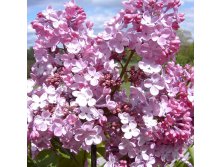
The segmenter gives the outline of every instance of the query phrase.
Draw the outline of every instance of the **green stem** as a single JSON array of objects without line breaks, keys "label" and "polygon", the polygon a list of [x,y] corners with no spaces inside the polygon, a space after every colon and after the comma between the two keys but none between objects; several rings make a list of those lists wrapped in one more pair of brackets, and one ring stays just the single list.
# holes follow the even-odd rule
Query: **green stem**
[{"label": "green stem", "polygon": [[130,62],[132,57],[135,52],[134,50],[132,51],[131,52],[127,61],[121,72],[120,77],[122,79],[127,69],[127,67],[129,63]]},{"label": "green stem", "polygon": [[[125,64],[125,67],[124,65],[120,74],[120,78],[122,79],[127,69],[128,65],[130,62],[132,57],[135,52],[134,50],[132,51],[131,52],[128,59],[127,60]],[[120,86],[117,86],[113,88],[111,94],[111,98],[113,96],[116,91],[119,87]]]}]

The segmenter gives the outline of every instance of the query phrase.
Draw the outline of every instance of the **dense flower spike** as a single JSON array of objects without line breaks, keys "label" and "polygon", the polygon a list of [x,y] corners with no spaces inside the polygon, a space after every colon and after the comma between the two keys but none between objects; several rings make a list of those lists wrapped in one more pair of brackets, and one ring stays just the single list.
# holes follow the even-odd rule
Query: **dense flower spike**
[{"label": "dense flower spike", "polygon": [[[51,140],[57,137],[64,147],[77,154],[81,149],[89,151],[92,144],[104,143],[106,148],[106,160],[105,167],[124,167],[128,166],[135,167],[155,166],[169,164],[175,159],[182,158],[184,150],[190,145],[193,137],[194,101],[193,95],[194,83],[194,74],[193,67],[186,65],[185,67],[175,64],[174,57],[179,48],[180,42],[176,34],[180,22],[184,21],[184,15],[178,12],[178,8],[181,4],[179,0],[129,0],[123,2],[124,7],[105,27],[105,31],[97,35],[93,35],[93,23],[87,20],[85,12],[73,0],[65,4],[65,10],[57,11],[50,7],[38,14],[36,19],[31,23],[36,32],[37,39],[34,47],[36,62],[32,68],[31,78],[28,82],[28,140],[31,144],[33,156],[42,150],[52,147]],[[130,67],[128,65],[135,52],[141,59],[138,63]],[[130,91],[126,93],[124,85],[130,84]]]}]

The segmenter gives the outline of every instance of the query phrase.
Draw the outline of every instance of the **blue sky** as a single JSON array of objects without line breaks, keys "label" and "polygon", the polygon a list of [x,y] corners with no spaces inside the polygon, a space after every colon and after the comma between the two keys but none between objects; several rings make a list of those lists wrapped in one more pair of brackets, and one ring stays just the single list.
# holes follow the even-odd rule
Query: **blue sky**
[{"label": "blue sky", "polygon": [[[87,15],[88,19],[92,21],[94,24],[94,28],[95,34],[102,31],[103,29],[103,24],[107,21],[111,19],[122,7],[121,2],[124,0],[75,0],[75,1],[79,6],[83,7]],[[27,45],[28,47],[33,46],[35,39],[36,39],[34,31],[30,26],[30,22],[36,18],[37,13],[41,11],[46,9],[46,7],[50,5],[51,6],[55,9],[59,10],[63,10],[64,8],[63,4],[69,0],[28,0],[28,4],[27,27]],[[194,37],[194,4],[193,0],[181,0],[183,4],[180,8],[180,12],[185,13],[185,20],[181,25],[182,29],[190,31]]]}]

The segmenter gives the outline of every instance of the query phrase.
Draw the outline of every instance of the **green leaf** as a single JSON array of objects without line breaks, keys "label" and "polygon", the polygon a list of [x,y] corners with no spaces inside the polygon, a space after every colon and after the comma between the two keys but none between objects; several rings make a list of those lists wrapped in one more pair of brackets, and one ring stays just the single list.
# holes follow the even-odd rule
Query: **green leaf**
[{"label": "green leaf", "polygon": [[35,160],[37,164],[37,166],[44,167],[56,167],[56,165],[58,162],[58,157],[53,150],[44,150],[40,152],[37,156]]},{"label": "green leaf", "polygon": [[77,166],[81,167],[79,165],[75,160],[61,157],[59,157],[57,165],[57,167],[76,167],[74,166],[79,167]]},{"label": "green leaf", "polygon": [[130,95],[130,82],[126,82],[125,84],[125,81],[122,85],[122,89],[123,87],[126,91],[126,94],[128,98]]},{"label": "green leaf", "polygon": [[68,149],[63,148],[61,143],[60,142],[58,138],[53,138],[51,141],[51,143],[53,147],[59,154],[61,156],[65,158],[70,158],[72,154]]},{"label": "green leaf", "polygon": [[27,166],[30,167],[38,167],[35,161],[36,160],[34,160],[28,156],[27,159]]},{"label": "green leaf", "polygon": [[188,167],[184,162],[180,161],[176,161],[175,164],[175,166],[173,167]]},{"label": "green leaf", "polygon": [[105,153],[105,147],[98,147],[97,150],[98,156],[100,156],[104,157]]},{"label": "green leaf", "polygon": [[190,155],[189,161],[190,161],[193,166],[194,164],[194,146],[191,147],[190,148],[189,146],[188,151]]},{"label": "green leaf", "polygon": [[77,155],[75,153],[74,158],[76,162],[77,160],[77,162],[80,166],[78,167],[82,166],[83,167],[86,159],[86,151],[85,151],[81,149],[81,151],[79,151]]},{"label": "green leaf", "polygon": [[71,157],[67,158],[60,156],[58,162],[58,167],[76,167],[74,166],[79,167],[84,167],[84,166],[86,159],[86,152],[82,150],[77,154],[73,154]]},{"label": "green leaf", "polygon": [[[84,167],[84,166],[86,159],[86,155],[85,151],[81,150],[77,155],[75,154],[72,155],[74,156],[63,156],[63,155],[59,153],[58,155],[52,150],[42,150],[37,156],[35,160],[35,161],[30,158],[28,160],[28,167]],[[36,163],[33,162],[37,161],[36,162]]]},{"label": "green leaf", "polygon": [[124,76],[124,82],[128,82],[129,81],[129,77],[127,73],[125,73]]}]

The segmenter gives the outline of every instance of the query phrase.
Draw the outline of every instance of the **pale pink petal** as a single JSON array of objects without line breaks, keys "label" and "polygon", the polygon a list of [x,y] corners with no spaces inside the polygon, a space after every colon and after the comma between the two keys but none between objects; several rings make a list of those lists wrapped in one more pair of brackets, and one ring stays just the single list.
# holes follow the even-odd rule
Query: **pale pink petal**
[{"label": "pale pink petal", "polygon": [[96,73],[96,69],[94,67],[90,67],[89,69],[88,67],[88,73],[92,76],[94,76]]},{"label": "pale pink petal", "polygon": [[121,41],[123,37],[124,36],[120,33],[117,33],[115,38],[117,41]]},{"label": "pale pink petal", "polygon": [[55,96],[48,96],[48,102],[51,103],[56,103],[57,97]]},{"label": "pale pink petal", "polygon": [[55,119],[54,121],[54,125],[57,127],[62,127],[62,120],[60,119]]},{"label": "pale pink petal", "polygon": [[94,130],[98,133],[97,134],[101,133],[102,129],[100,126],[96,126],[92,129]]},{"label": "pale pink petal", "polygon": [[85,137],[85,141],[86,145],[92,145],[93,141],[93,137],[89,136],[86,138]]},{"label": "pale pink petal", "polygon": [[44,101],[40,103],[39,106],[40,108],[44,108],[46,105],[46,101]]},{"label": "pale pink petal", "polygon": [[166,38],[167,38],[171,35],[169,34],[162,34],[161,37]]},{"label": "pale pink petal", "polygon": [[48,94],[55,94],[56,92],[55,91],[55,87],[53,86],[49,86],[46,91]]},{"label": "pale pink petal", "polygon": [[152,87],[152,81],[148,79],[144,81],[144,87],[148,88]]},{"label": "pale pink petal", "polygon": [[81,69],[79,69],[79,68],[75,66],[75,67],[72,68],[72,72],[75,73],[77,73],[81,71]]},{"label": "pale pink petal", "polygon": [[130,128],[129,126],[124,124],[123,126],[122,124],[121,130],[124,132],[129,132]]},{"label": "pale pink petal", "polygon": [[111,109],[115,109],[117,105],[116,102],[112,101],[108,101],[107,104],[108,109],[113,110]]},{"label": "pale pink petal", "polygon": [[116,45],[115,51],[118,53],[122,53],[124,50],[124,46],[122,45],[118,45],[117,47]]},{"label": "pale pink petal", "polygon": [[151,22],[151,17],[149,13],[149,11],[147,11],[143,13],[143,19],[141,20],[141,24],[150,24]]},{"label": "pale pink petal", "polygon": [[121,118],[121,122],[122,124],[126,124],[130,121],[126,118],[122,119]]},{"label": "pale pink petal", "polygon": [[86,73],[84,76],[84,78],[88,81],[90,81],[92,78],[90,74]]},{"label": "pale pink petal", "polygon": [[43,101],[47,99],[47,93],[43,93],[40,98],[40,101]]},{"label": "pale pink petal", "polygon": [[128,132],[126,133],[124,133],[124,137],[127,139],[131,139],[132,138],[132,134]]},{"label": "pale pink petal", "polygon": [[160,36],[158,40],[157,41],[158,44],[162,46],[166,44],[166,39],[161,36]]},{"label": "pale pink petal", "polygon": [[140,134],[140,130],[136,128],[136,129],[133,130],[132,133],[133,136],[136,137]]},{"label": "pale pink petal", "polygon": [[100,136],[95,136],[94,139],[94,144],[96,144],[96,145],[101,143],[102,139],[102,137]]},{"label": "pale pink petal", "polygon": [[160,72],[162,68],[161,65],[153,65],[152,68],[153,72],[158,73]]},{"label": "pale pink petal", "polygon": [[73,48],[67,48],[68,52],[71,53],[76,54],[80,52],[81,48],[80,47],[77,47]]},{"label": "pale pink petal", "polygon": [[86,119],[86,114],[83,112],[82,112],[78,115],[80,119]]},{"label": "pale pink petal", "polygon": [[159,81],[161,77],[157,72],[155,75],[154,73],[151,77],[151,80],[155,83]]},{"label": "pale pink petal", "polygon": [[80,141],[84,140],[84,135],[80,133],[81,134],[76,133],[75,137],[74,137],[76,141]]},{"label": "pale pink petal", "polygon": [[52,24],[54,28],[58,28],[60,24],[60,22],[58,21],[54,21]]},{"label": "pale pink petal", "polygon": [[150,93],[154,96],[158,95],[159,94],[159,90],[154,86],[153,85],[150,89]]},{"label": "pale pink petal", "polygon": [[39,96],[38,96],[34,94],[32,97],[32,99],[33,101],[38,103],[40,100]]},{"label": "pale pink petal", "polygon": [[126,147],[122,144],[124,143],[120,143],[118,147],[121,151],[122,150]]},{"label": "pale pink petal", "polygon": [[194,101],[194,96],[189,95],[187,96],[189,101],[192,102]]},{"label": "pale pink petal", "polygon": [[87,105],[87,101],[85,97],[79,96],[78,96],[76,100],[76,101],[79,105],[80,106],[86,106]]},{"label": "pale pink petal", "polygon": [[133,129],[137,127],[137,123],[133,121],[132,120],[129,124],[129,126],[132,130]]},{"label": "pale pink petal", "polygon": [[93,87],[94,86],[98,85],[98,80],[96,78],[92,78],[94,79],[91,79],[90,83]]},{"label": "pale pink petal", "polygon": [[39,105],[38,103],[32,103],[31,105],[31,109],[35,110],[38,109]]},{"label": "pale pink petal", "polygon": [[153,167],[151,163],[150,165],[149,162],[147,162],[145,167]]},{"label": "pale pink petal", "polygon": [[163,31],[163,34],[161,36],[165,38],[168,38],[171,34],[171,29],[167,28],[166,27]]},{"label": "pale pink petal", "polygon": [[120,43],[124,46],[128,46],[129,44],[129,40],[127,38],[123,38],[122,42]]},{"label": "pale pink petal", "polygon": [[91,98],[93,96],[93,92],[88,88],[83,88],[81,91],[83,94],[89,98]]},{"label": "pale pink petal", "polygon": [[78,69],[83,69],[83,65],[82,67],[83,63],[82,61],[76,61],[76,65],[75,63],[76,67],[80,68]]},{"label": "pale pink petal", "polygon": [[94,78],[99,79],[101,75],[100,73],[96,72],[96,75],[95,73]]},{"label": "pale pink petal", "polygon": [[144,61],[139,61],[138,63],[138,67],[143,70],[145,67],[146,69],[146,63],[142,62]]},{"label": "pale pink petal", "polygon": [[163,90],[164,88],[163,84],[159,84],[161,83],[153,85],[159,90]]},{"label": "pale pink petal", "polygon": [[49,118],[51,114],[49,111],[43,111],[41,115],[43,118]]},{"label": "pale pink petal", "polygon": [[34,122],[34,123],[38,125],[42,123],[43,120],[42,119],[40,116],[36,116]]},{"label": "pale pink petal", "polygon": [[73,43],[68,43],[67,45],[66,43],[67,51],[70,53],[76,54],[80,52],[81,48],[79,44]]},{"label": "pale pink petal", "polygon": [[87,121],[89,121],[93,120],[92,115],[88,114],[86,116]]},{"label": "pale pink petal", "polygon": [[54,135],[60,137],[62,134],[62,127],[56,127],[54,131]]},{"label": "pale pink petal", "polygon": [[148,163],[150,164],[154,164],[155,162],[155,158],[151,157],[150,158],[150,159]]},{"label": "pale pink petal", "polygon": [[93,98],[91,98],[88,102],[89,107],[90,106],[94,106],[96,104],[96,100]]},{"label": "pale pink petal", "polygon": [[39,125],[38,126],[38,130],[42,131],[46,131],[47,129],[47,125],[43,123]]},{"label": "pale pink petal", "polygon": [[147,161],[149,158],[149,156],[145,153],[142,154],[143,159]]},{"label": "pale pink petal", "polygon": [[74,91],[73,90],[72,95],[76,97],[81,94],[79,91]]},{"label": "pale pink petal", "polygon": [[159,36],[155,33],[154,32],[151,36],[153,41],[157,41],[159,38]]},{"label": "pale pink petal", "polygon": [[96,108],[91,107],[90,110],[92,115],[96,118],[98,118],[99,114],[99,113]]}]

